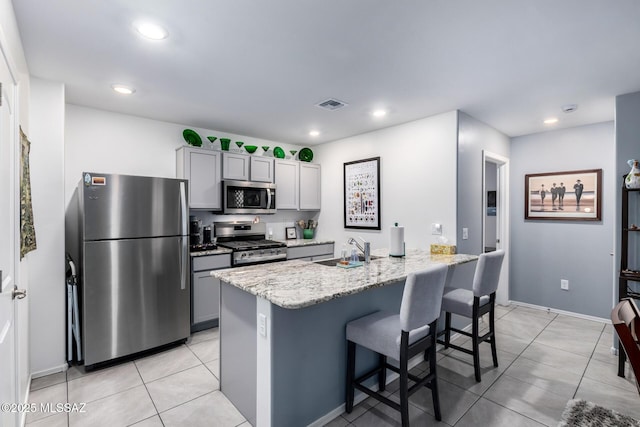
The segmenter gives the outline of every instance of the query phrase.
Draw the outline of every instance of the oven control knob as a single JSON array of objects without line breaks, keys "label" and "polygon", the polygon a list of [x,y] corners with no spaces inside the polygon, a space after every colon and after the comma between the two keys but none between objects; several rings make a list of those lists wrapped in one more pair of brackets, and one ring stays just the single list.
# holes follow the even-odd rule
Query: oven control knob
[{"label": "oven control knob", "polygon": [[248,255],[246,254],[248,253],[245,252],[241,253],[240,257],[243,258],[244,258]]}]

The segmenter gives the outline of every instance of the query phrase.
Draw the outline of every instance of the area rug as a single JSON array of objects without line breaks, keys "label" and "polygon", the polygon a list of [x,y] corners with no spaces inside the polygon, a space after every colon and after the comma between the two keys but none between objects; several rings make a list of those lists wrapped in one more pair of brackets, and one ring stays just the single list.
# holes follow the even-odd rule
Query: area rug
[{"label": "area rug", "polygon": [[562,415],[562,420],[557,427],[640,427],[640,421],[612,410],[581,399],[575,399],[568,402]]}]

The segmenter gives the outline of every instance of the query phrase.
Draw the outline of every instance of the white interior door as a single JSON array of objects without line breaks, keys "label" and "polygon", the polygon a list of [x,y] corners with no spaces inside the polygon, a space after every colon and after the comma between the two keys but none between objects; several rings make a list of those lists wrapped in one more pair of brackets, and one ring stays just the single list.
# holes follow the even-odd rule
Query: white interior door
[{"label": "white interior door", "polygon": [[[16,283],[17,259],[17,220],[18,216],[17,205],[17,177],[16,162],[17,156],[16,129],[14,113],[16,85],[4,56],[0,54],[0,198],[2,207],[0,211],[0,370],[0,403],[7,404],[17,404],[22,402],[18,392],[17,377],[16,328],[14,290]],[[0,413],[0,427],[16,427],[20,421],[20,414],[3,407]]]},{"label": "white interior door", "polygon": [[505,250],[505,256],[502,267],[496,298],[497,304],[507,305],[509,302],[509,196],[509,159],[499,155],[485,151],[483,151],[483,227],[482,242],[486,241],[487,226],[486,222],[487,190],[486,185],[487,181],[485,164],[495,164],[497,173],[496,180],[496,201],[495,232],[495,248]]}]

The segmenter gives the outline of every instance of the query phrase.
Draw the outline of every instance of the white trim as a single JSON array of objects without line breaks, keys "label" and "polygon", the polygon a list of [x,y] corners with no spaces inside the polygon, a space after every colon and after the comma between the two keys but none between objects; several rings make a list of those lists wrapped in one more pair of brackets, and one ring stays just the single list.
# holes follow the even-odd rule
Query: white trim
[{"label": "white trim", "polygon": [[521,306],[547,312],[555,313],[586,320],[594,321],[607,324],[612,324],[610,319],[603,318],[577,313],[546,307],[536,305],[522,302],[514,301],[510,301],[510,303],[517,306]]},{"label": "white trim", "polygon": [[32,372],[31,374],[30,381],[34,379],[61,372],[64,372],[68,370],[68,366],[65,362],[65,364],[53,367],[43,370],[36,372]]},{"label": "white trim", "polygon": [[484,252],[485,235],[486,197],[486,187],[485,166],[486,162],[497,164],[498,176],[497,186],[498,190],[497,199],[497,230],[500,240],[500,244],[496,248],[505,250],[505,256],[502,267],[500,278],[500,283],[496,295],[496,303],[503,305],[507,304],[509,300],[509,259],[510,237],[509,232],[510,228],[509,195],[509,158],[484,150],[482,152],[482,216],[482,252]]}]

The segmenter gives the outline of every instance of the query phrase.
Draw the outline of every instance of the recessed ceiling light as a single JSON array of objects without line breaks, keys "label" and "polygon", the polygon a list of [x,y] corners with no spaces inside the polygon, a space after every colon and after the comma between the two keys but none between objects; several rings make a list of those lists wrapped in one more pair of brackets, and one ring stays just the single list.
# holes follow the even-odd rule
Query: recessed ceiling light
[{"label": "recessed ceiling light", "polygon": [[162,27],[158,25],[148,22],[141,22],[135,22],[134,26],[137,32],[144,37],[151,40],[162,40],[168,37],[168,31]]},{"label": "recessed ceiling light", "polygon": [[315,137],[319,136],[320,134],[320,132],[316,130],[311,130],[309,133],[310,136]]},{"label": "recessed ceiling light", "polygon": [[372,115],[375,117],[382,117],[386,115],[387,113],[387,111],[382,109],[377,110],[373,111]]},{"label": "recessed ceiling light", "polygon": [[131,87],[124,85],[118,84],[114,84],[111,86],[113,90],[120,94],[126,95],[130,95],[134,93],[135,89]]},{"label": "recessed ceiling light", "polygon": [[558,122],[558,119],[556,118],[549,118],[544,120],[544,124],[553,124]]}]

